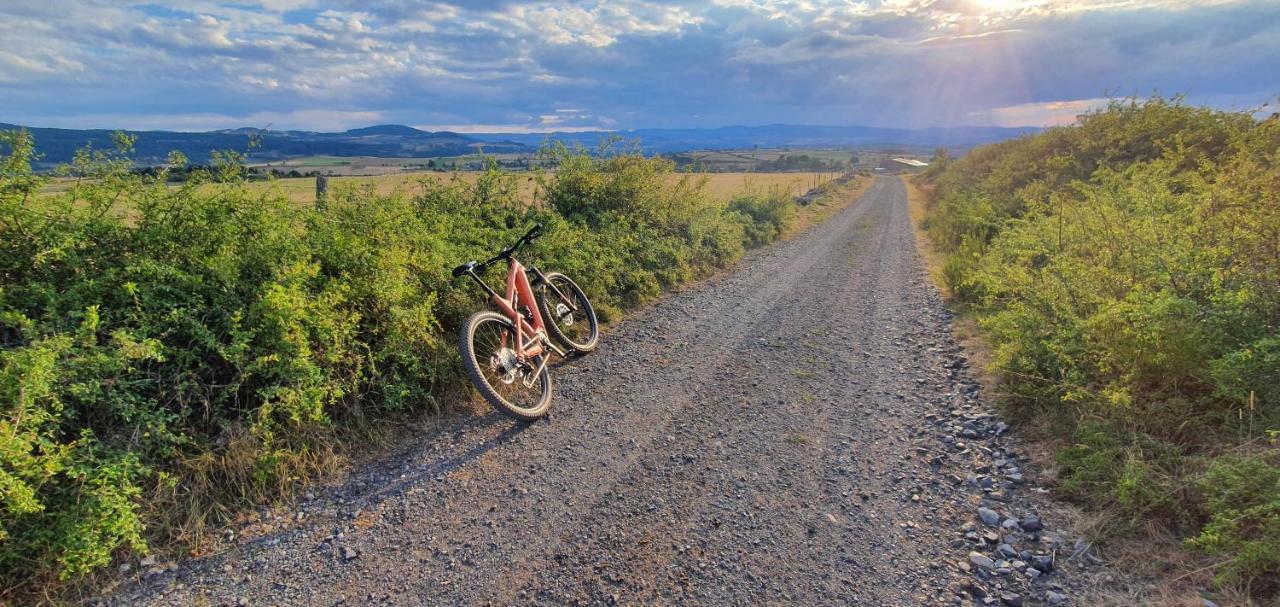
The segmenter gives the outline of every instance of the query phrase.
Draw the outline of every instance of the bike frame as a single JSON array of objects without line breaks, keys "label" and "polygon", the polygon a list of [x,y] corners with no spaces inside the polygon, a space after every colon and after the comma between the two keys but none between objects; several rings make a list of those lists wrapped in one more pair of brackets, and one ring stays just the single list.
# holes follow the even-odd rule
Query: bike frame
[{"label": "bike frame", "polygon": [[[567,354],[546,339],[545,324],[537,305],[531,284],[528,279],[526,268],[513,256],[507,258],[509,266],[506,281],[505,297],[500,295],[475,275],[471,275],[489,295],[494,305],[520,329],[514,332],[515,343],[513,349],[523,357],[530,358],[543,354],[546,350],[544,343],[552,350],[563,357]],[[526,321],[518,309],[523,303],[529,311],[533,322]],[[553,291],[562,298],[565,297],[551,284]],[[542,279],[542,275],[536,269],[532,269]]]},{"label": "bike frame", "polygon": [[[512,256],[509,260],[509,267],[506,284],[506,298],[500,297],[494,293],[492,298],[495,304],[519,329],[515,334],[515,351],[528,358],[536,357],[544,351],[539,335],[545,335],[545,326],[534,297],[533,292],[523,265]],[[522,302],[529,311],[533,321],[531,325],[518,310]]]}]

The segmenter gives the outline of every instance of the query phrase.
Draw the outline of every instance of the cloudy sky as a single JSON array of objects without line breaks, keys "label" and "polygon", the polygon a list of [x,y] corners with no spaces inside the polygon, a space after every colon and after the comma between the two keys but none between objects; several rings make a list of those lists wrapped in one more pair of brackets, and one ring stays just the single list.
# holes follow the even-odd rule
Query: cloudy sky
[{"label": "cloudy sky", "polygon": [[768,0],[533,2],[498,0],[423,2],[404,0],[198,0],[140,3],[118,0],[0,0],[0,121],[39,126],[198,130],[246,126],[335,130],[386,122],[469,131],[531,131],[788,123],[885,126],[1038,125],[1064,122],[1108,95],[1185,94],[1192,101],[1236,109],[1254,108],[1280,94],[1280,0],[882,0],[878,1]]}]

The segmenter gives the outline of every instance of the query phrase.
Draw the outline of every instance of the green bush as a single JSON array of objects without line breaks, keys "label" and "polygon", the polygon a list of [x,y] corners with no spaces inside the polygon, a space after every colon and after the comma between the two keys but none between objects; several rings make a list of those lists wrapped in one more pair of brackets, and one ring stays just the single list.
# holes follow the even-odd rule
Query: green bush
[{"label": "green bush", "polygon": [[795,205],[789,196],[781,189],[774,189],[767,192],[756,192],[733,198],[729,204],[729,210],[741,214],[745,220],[743,224],[749,242],[753,247],[769,242],[779,237],[783,231],[791,222],[796,212]]},{"label": "green bush", "polygon": [[[31,173],[32,144],[26,132],[0,133],[0,590],[30,579],[74,576],[107,564],[119,553],[148,551],[148,542],[199,536],[191,521],[213,520],[273,496],[325,468],[343,428],[394,413],[436,408],[440,395],[461,382],[454,335],[460,320],[483,303],[475,291],[448,274],[453,265],[491,253],[539,221],[548,227],[526,260],[569,273],[589,292],[604,319],[741,258],[745,249],[775,239],[791,218],[790,200],[714,204],[696,175],[672,176],[672,163],[616,147],[593,154],[562,148],[547,151],[559,169],[539,178],[540,199],[532,206],[519,200],[516,179],[492,167],[476,181],[426,182],[414,197],[338,188],[319,209],[292,204],[278,190],[248,185],[239,155],[220,153],[210,169],[188,169],[176,155],[168,169],[134,172],[127,156],[131,141],[122,135],[117,151],[85,151],[56,177],[64,191],[44,191],[51,178]],[[190,174],[178,187],[167,184],[170,169]]]},{"label": "green bush", "polygon": [[1197,487],[1204,496],[1211,517],[1199,535],[1188,541],[1191,545],[1216,554],[1229,554],[1234,558],[1217,574],[1220,581],[1227,582],[1258,581],[1257,591],[1274,591],[1280,576],[1280,463],[1260,456],[1229,456],[1216,459],[1199,480]]},{"label": "green bush", "polygon": [[[1251,115],[1186,106],[1178,98],[1117,101],[1080,119],[1079,124],[977,149],[934,172],[928,231],[947,255],[942,276],[963,307],[986,330],[1014,412],[1025,418],[1042,417],[1044,426],[1070,446],[1060,451],[1064,486],[1082,500],[1133,518],[1157,519],[1192,534],[1219,515],[1211,500],[1171,507],[1190,480],[1217,469],[1219,454],[1236,444],[1256,441],[1280,427],[1280,202],[1280,117],[1256,120]],[[1241,541],[1212,544],[1238,559],[1229,569],[1245,583],[1269,572]],[[1216,473],[1213,477],[1229,485],[1239,478]]]}]

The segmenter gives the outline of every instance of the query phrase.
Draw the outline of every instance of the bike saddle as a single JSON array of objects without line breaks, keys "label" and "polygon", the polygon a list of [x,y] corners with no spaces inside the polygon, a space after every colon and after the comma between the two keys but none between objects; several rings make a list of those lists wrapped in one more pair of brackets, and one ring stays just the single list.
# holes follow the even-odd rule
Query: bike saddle
[{"label": "bike saddle", "polygon": [[470,261],[458,266],[452,270],[452,274],[455,278],[472,272],[477,265],[478,265],[476,261]]}]

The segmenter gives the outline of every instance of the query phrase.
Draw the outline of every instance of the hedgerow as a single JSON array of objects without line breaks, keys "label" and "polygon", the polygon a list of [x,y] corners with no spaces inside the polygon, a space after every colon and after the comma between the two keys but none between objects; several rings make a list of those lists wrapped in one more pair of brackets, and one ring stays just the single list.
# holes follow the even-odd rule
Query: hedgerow
[{"label": "hedgerow", "polygon": [[[213,167],[189,171],[191,179],[172,187],[164,170],[135,171],[128,159],[129,137],[120,136],[116,151],[85,151],[57,177],[61,192],[31,170],[33,143],[25,132],[0,133],[0,595],[27,591],[54,578],[69,579],[160,543],[198,541],[198,528],[281,493],[331,466],[342,429],[398,413],[437,409],[445,392],[461,385],[453,328],[482,303],[475,290],[454,281],[448,271],[463,260],[483,258],[537,221],[548,226],[529,260],[568,273],[591,295],[605,320],[676,285],[726,266],[752,247],[774,240],[790,218],[790,200],[779,192],[727,204],[712,202],[696,175],[671,181],[672,163],[624,149],[548,151],[558,170],[539,176],[539,202],[521,203],[515,176],[492,168],[474,183],[424,181],[415,194],[378,195],[370,189],[338,190],[317,207],[292,204],[278,190],[247,187],[240,155],[217,153]],[[168,169],[186,171],[184,160],[175,154]]]},{"label": "hedgerow", "polygon": [[1248,112],[1225,112],[1189,106],[1178,99],[1122,100],[1082,117],[1076,125],[976,149],[959,160],[944,160],[925,177],[935,186],[925,227],[947,255],[942,276],[955,297],[986,331],[1012,412],[1038,424],[1058,440],[1063,487],[1080,500],[1118,514],[1119,523],[1158,521],[1190,538],[1189,544],[1230,557],[1219,570],[1224,581],[1243,583],[1259,594],[1273,591],[1280,576],[1280,507],[1275,436],[1280,427],[1280,116],[1258,120]]}]

